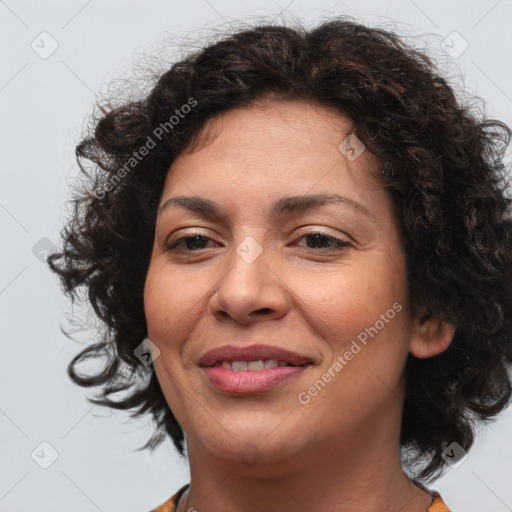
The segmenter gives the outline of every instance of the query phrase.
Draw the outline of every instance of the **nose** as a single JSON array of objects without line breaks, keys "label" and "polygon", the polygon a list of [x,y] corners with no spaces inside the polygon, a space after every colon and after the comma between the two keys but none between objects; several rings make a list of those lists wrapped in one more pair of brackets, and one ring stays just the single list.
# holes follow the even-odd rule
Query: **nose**
[{"label": "nose", "polygon": [[221,278],[217,283],[209,305],[211,313],[219,320],[233,319],[242,324],[246,324],[258,320],[275,320],[285,315],[289,304],[287,288],[275,263],[276,259],[269,248],[265,248],[254,242],[248,245],[241,244],[227,255],[226,267]]}]

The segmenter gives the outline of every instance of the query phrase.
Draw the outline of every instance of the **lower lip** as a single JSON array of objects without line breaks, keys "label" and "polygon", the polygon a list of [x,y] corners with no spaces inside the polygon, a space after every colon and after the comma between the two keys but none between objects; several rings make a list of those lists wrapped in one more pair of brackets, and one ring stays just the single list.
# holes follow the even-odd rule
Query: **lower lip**
[{"label": "lower lip", "polygon": [[212,386],[222,392],[239,394],[254,393],[259,393],[269,391],[279,385],[284,381],[300,374],[311,365],[292,367],[284,366],[266,370],[234,372],[221,367],[205,367],[203,368]]}]

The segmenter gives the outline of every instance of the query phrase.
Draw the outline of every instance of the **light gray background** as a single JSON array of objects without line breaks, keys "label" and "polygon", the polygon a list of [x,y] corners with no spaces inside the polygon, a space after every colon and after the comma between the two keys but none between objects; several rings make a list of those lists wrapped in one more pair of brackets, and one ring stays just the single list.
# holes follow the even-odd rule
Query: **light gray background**
[{"label": "light gray background", "polygon": [[[174,52],[162,53],[162,40],[169,32],[178,41],[189,34],[197,41],[204,26],[211,30],[241,19],[250,22],[264,15],[286,20],[292,15],[313,25],[326,15],[347,14],[372,25],[384,24],[407,37],[426,35],[409,41],[429,47],[457,88],[485,98],[486,114],[512,124],[512,73],[510,64],[512,0],[459,1],[334,1],[269,0],[237,2],[228,0],[148,1],[80,0],[56,1],[0,0],[0,38],[1,172],[0,217],[2,238],[0,293],[2,336],[0,363],[1,394],[0,399],[0,511],[5,512],[69,511],[144,512],[164,501],[188,480],[188,470],[168,441],[155,455],[132,451],[145,442],[152,429],[150,421],[131,421],[127,414],[94,407],[83,398],[86,391],[70,383],[64,370],[81,346],[68,340],[59,329],[71,307],[58,288],[56,279],[39,259],[46,238],[56,245],[66,213],[64,206],[76,168],[73,150],[97,94],[104,90],[112,78],[128,76],[133,57],[149,51],[171,60]],[[508,410],[500,419],[481,433],[466,462],[429,486],[440,491],[454,512],[512,512],[512,410]],[[447,56],[441,42],[455,30],[470,44],[466,51],[456,58]],[[43,469],[30,457],[35,448],[41,462],[50,462],[51,450],[39,444],[48,441],[59,456],[48,469]],[[51,50],[52,38],[59,46],[51,56],[43,55]],[[81,338],[85,344],[91,335],[84,333]],[[455,51],[463,47],[455,40]]]}]

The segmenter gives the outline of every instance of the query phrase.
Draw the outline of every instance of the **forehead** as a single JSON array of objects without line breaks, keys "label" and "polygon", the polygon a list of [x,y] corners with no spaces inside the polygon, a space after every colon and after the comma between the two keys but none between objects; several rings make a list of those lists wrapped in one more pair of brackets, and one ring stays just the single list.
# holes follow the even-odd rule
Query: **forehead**
[{"label": "forehead", "polygon": [[300,194],[307,193],[307,188],[322,187],[324,192],[347,178],[356,176],[360,186],[373,188],[382,183],[376,178],[379,166],[376,158],[364,149],[355,159],[347,158],[345,141],[354,138],[352,121],[335,109],[311,102],[298,100],[281,100],[261,102],[253,106],[228,111],[209,120],[189,149],[183,151],[172,163],[166,180],[164,193],[177,189],[190,195],[191,190],[185,190],[188,182],[189,187],[200,185],[246,188],[266,188],[269,194],[273,187],[276,191]]},{"label": "forehead", "polygon": [[252,140],[265,141],[264,147],[268,147],[285,142],[288,147],[302,141],[303,144],[309,141],[318,144],[331,144],[333,136],[337,141],[343,134],[348,134],[353,128],[353,123],[348,117],[332,107],[326,106],[313,101],[294,99],[264,99],[257,100],[253,105],[227,111],[208,119],[204,127],[197,135],[190,151],[184,150],[181,156],[201,151],[211,146],[211,150],[219,151],[223,148],[238,147],[242,146],[248,150],[253,149],[258,150]]}]

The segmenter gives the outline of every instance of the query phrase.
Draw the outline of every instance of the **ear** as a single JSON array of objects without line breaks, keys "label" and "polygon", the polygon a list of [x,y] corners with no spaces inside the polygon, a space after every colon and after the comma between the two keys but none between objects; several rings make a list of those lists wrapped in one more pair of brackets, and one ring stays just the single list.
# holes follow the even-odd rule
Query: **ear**
[{"label": "ear", "polygon": [[445,351],[451,343],[455,332],[455,326],[447,322],[434,317],[424,306],[421,312],[413,321],[410,344],[410,353],[418,358],[428,358],[439,354]]}]

